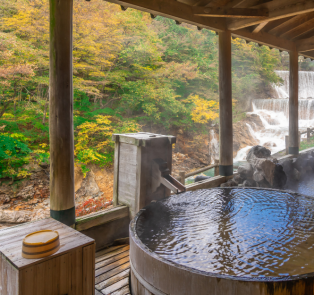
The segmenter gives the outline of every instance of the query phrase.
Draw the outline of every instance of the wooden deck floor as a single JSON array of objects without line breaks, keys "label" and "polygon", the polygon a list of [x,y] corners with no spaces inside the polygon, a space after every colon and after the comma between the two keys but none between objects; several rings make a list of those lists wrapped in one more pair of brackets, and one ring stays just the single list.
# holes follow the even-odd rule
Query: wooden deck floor
[{"label": "wooden deck floor", "polygon": [[125,295],[130,294],[129,285],[129,273],[130,269],[129,256],[129,245],[119,245],[100,251],[96,253],[95,270],[95,295]]}]

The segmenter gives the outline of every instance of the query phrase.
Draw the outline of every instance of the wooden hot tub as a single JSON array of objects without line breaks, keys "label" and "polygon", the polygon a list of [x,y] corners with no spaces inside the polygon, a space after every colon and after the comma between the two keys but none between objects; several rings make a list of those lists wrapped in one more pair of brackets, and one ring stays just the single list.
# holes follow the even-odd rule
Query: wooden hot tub
[{"label": "wooden hot tub", "polygon": [[133,295],[151,294],[158,295],[170,294],[175,295],[279,295],[314,294],[314,199],[294,193],[276,190],[248,188],[219,188],[208,190],[203,190],[175,195],[160,201],[152,203],[137,214],[130,224],[130,242],[131,288]]}]

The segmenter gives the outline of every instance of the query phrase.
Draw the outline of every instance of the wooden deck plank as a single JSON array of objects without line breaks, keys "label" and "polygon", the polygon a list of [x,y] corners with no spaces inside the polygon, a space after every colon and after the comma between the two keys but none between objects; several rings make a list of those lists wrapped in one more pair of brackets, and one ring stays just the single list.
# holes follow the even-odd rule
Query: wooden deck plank
[{"label": "wooden deck plank", "polygon": [[96,264],[102,261],[110,258],[121,253],[129,250],[129,245],[125,246],[121,248],[121,247],[115,250],[104,254],[100,256],[97,256],[96,261],[95,259]]},{"label": "wooden deck plank", "polygon": [[120,245],[105,249],[96,253],[95,257],[95,295],[130,295],[129,284],[130,263],[129,260],[129,245]]},{"label": "wooden deck plank", "polygon": [[96,277],[109,271],[127,262],[129,262],[129,257],[126,257],[120,260],[103,267],[98,269],[95,271],[95,275]]},{"label": "wooden deck plank", "polygon": [[101,282],[95,286],[97,290],[101,290],[108,287],[125,278],[128,278],[129,276],[130,269],[128,268],[120,273],[108,279]]},{"label": "wooden deck plank", "polygon": [[129,257],[129,252],[128,250],[124,252],[123,252],[108,259],[102,261],[98,263],[96,263],[96,269],[98,269],[105,266],[117,261],[118,261],[126,257]]},{"label": "wooden deck plank", "polygon": [[130,265],[129,260],[128,262],[112,270],[97,277],[95,279],[96,284],[98,284],[103,281],[129,268],[130,268]]},{"label": "wooden deck plank", "polygon": [[128,277],[121,280],[120,280],[116,283],[100,291],[104,294],[107,295],[113,294],[112,293],[116,292],[125,287],[128,287],[129,283],[129,281]]},{"label": "wooden deck plank", "polygon": [[130,294],[129,287],[128,285],[124,287],[123,288],[112,293],[109,295],[125,295]]},{"label": "wooden deck plank", "polygon": [[96,258],[100,256],[104,256],[103,255],[118,249],[126,246],[124,245],[117,245],[119,246],[115,246],[108,248],[107,248],[96,253]]}]

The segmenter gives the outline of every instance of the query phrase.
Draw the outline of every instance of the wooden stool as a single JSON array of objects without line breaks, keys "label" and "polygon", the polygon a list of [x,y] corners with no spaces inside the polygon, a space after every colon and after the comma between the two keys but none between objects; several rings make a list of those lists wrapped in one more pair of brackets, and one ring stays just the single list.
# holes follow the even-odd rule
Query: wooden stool
[{"label": "wooden stool", "polygon": [[[95,282],[95,241],[75,230],[51,218],[42,220],[6,229],[0,231],[0,295],[90,295],[94,294]],[[22,241],[27,234],[44,229],[49,229],[58,231],[60,238],[60,249],[52,255],[41,259],[26,259],[22,257]]]}]

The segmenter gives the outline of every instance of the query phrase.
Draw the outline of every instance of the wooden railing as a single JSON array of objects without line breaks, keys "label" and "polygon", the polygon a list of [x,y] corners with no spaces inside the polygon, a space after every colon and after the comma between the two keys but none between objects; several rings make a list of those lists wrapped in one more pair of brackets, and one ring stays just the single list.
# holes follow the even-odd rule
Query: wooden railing
[{"label": "wooden railing", "polygon": [[[300,145],[301,139],[301,135],[307,134],[307,142],[310,142],[311,134],[313,134],[314,132],[314,128],[307,128],[307,130],[303,132],[300,132],[299,130],[299,147]],[[285,136],[286,152],[286,154],[289,154],[289,136],[287,136],[289,135]]]},{"label": "wooden railing", "polygon": [[[187,173],[183,171],[180,171],[179,174],[178,180],[183,184],[185,183],[185,179],[192,176],[196,175],[211,169],[215,168],[214,172],[214,176],[219,176],[219,160],[215,160],[215,164],[210,165],[194,171]],[[240,166],[234,165],[233,168],[237,168]]]},{"label": "wooden railing", "polygon": [[180,171],[179,174],[179,178],[178,180],[183,184],[185,183],[185,179],[187,178],[198,174],[213,168],[215,168],[215,170],[214,175],[217,176],[219,175],[219,160],[215,160],[215,164],[210,165],[194,171],[187,173],[183,172],[185,171]]}]

